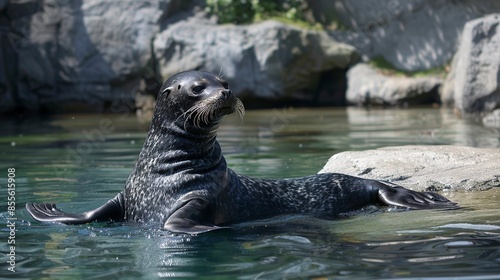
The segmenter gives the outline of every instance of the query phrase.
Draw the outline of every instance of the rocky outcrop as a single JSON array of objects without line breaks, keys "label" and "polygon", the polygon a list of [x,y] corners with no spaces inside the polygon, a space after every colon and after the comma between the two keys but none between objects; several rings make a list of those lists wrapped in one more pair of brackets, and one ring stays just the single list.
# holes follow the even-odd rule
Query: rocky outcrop
[{"label": "rocky outcrop", "polygon": [[10,101],[10,106],[0,107],[2,111],[18,107],[30,111],[36,111],[41,109],[53,110],[53,106],[67,102],[84,102],[98,108],[106,102],[134,99],[133,93],[146,70],[148,60],[151,56],[151,41],[154,35],[158,33],[160,20],[177,7],[179,0],[118,1],[103,1],[97,0],[75,1],[58,0],[42,1],[9,1],[0,12],[2,28],[2,57],[0,77],[0,93],[3,99]]},{"label": "rocky outcrop", "polygon": [[346,31],[340,32],[332,32],[336,39],[356,47],[358,52],[363,55],[369,57],[381,56],[399,70],[412,71],[427,69],[443,65],[450,61],[457,48],[464,24],[468,21],[491,13],[500,12],[500,1],[494,0],[465,1],[405,0],[375,0],[371,1],[357,0],[322,1],[308,0],[309,5],[312,9],[315,19],[326,24],[333,25]]},{"label": "rocky outcrop", "polygon": [[432,191],[441,190],[484,190],[494,187],[500,187],[500,149],[493,149],[453,146],[401,146],[399,147],[388,147],[358,152],[342,152],[331,157],[326,165],[319,173],[332,172],[344,173],[365,178],[389,181],[415,190],[428,190]]},{"label": "rocky outcrop", "polygon": [[358,58],[353,47],[337,42],[324,33],[297,28],[274,21],[267,21],[251,25],[238,26],[234,25],[216,25],[201,21],[187,20],[172,25],[157,36],[154,42],[154,51],[159,63],[160,72],[163,77],[167,77],[177,72],[190,69],[200,69],[221,74],[231,85],[232,91],[239,95],[251,95],[255,97],[267,99],[289,99],[308,100],[312,99],[322,72],[337,68],[345,68]]},{"label": "rocky outcrop", "polygon": [[[163,79],[178,71],[200,69],[220,73],[232,83],[235,92],[268,99],[312,100],[316,98],[315,94],[323,72],[338,68],[345,68],[357,58],[354,48],[333,40],[324,32],[309,31],[273,22],[266,22],[248,26],[216,25],[202,16],[193,16],[194,9],[190,7],[191,12],[179,13],[179,9],[189,5],[191,1],[169,0],[125,1],[72,1],[58,0],[42,1],[29,0],[18,2],[2,2],[0,6],[1,42],[0,83],[0,112],[23,109],[30,112],[40,110],[55,111],[62,104],[80,102],[93,110],[101,110],[106,103],[112,111],[134,110],[134,99],[147,91],[156,92]],[[141,80],[145,82],[146,89],[141,87]]]},{"label": "rocky outcrop", "polygon": [[[204,0],[148,0],[144,1],[52,0],[0,1],[0,113],[22,109],[26,111],[48,110],[53,111],[67,102],[81,102],[93,110],[100,110],[106,106],[113,112],[133,111],[137,92],[156,92],[163,79],[177,71],[191,69],[201,69],[223,74],[239,94],[272,101],[281,100],[300,105],[329,104],[322,100],[344,99],[345,69],[340,70],[355,62],[360,54],[365,58],[381,56],[397,68],[410,71],[438,66],[449,60],[455,50],[465,22],[500,9],[500,2],[492,0],[472,1],[390,0],[362,1],[358,0],[320,1],[309,1],[316,19],[327,24],[334,22],[344,30],[314,31],[292,27],[272,21],[244,26],[216,25],[207,20],[207,16],[194,7],[205,4]],[[431,86],[432,80],[424,83],[389,79],[392,89],[375,98],[383,103],[398,103],[408,97],[400,97],[401,92],[414,93]],[[488,110],[496,106],[499,100],[481,94],[455,103],[475,108],[481,106]],[[357,98],[354,103],[373,102]],[[380,89],[383,93],[386,88],[373,87],[369,92]],[[341,96],[329,94],[333,88]],[[359,83],[355,83],[350,88],[361,87]],[[342,89],[335,88],[341,83]],[[139,86],[145,80],[144,87]]]},{"label": "rocky outcrop", "polygon": [[451,71],[447,77],[443,91],[442,98],[448,104],[454,104],[455,107],[465,114],[476,113],[485,113],[493,111],[496,108],[500,108],[500,57],[499,53],[500,37],[500,14],[495,14],[468,22],[465,26],[459,48],[453,61]]},{"label": "rocky outcrop", "polygon": [[[379,0],[367,2],[360,0],[342,0],[338,1],[308,1],[312,8],[315,19],[326,24],[334,25],[344,31],[331,31],[331,35],[338,40],[355,46],[360,54],[366,59],[381,57],[399,70],[412,71],[427,69],[448,64],[455,53],[450,72],[440,90],[442,104],[455,106],[461,113],[487,113],[500,106],[500,92],[498,83],[500,83],[500,58],[497,54],[499,45],[498,18],[490,13],[500,12],[500,2],[492,0],[472,1],[442,1],[420,0],[401,1],[397,0],[387,1]],[[380,92],[374,91],[376,82],[368,83],[372,86],[363,85],[353,86],[349,81],[349,88],[356,89],[355,93],[348,89],[347,102],[372,104],[364,94],[374,97],[379,104],[387,101],[379,95],[389,96],[385,88]],[[376,77],[368,72],[367,76]],[[372,92],[379,93],[374,96]]]},{"label": "rocky outcrop", "polygon": [[390,76],[382,74],[381,72],[367,64],[360,63],[356,65],[349,70],[347,74],[348,86],[346,96],[347,101],[352,104],[361,105],[399,105],[425,103],[431,103],[438,100],[438,89],[442,82],[441,79],[434,77],[420,77]]}]

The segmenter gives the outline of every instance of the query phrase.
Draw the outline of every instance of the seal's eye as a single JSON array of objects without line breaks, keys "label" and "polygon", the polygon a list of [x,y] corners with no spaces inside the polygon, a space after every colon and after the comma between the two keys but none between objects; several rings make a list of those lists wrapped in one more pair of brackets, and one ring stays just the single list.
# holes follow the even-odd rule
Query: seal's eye
[{"label": "seal's eye", "polygon": [[221,82],[221,83],[224,88],[227,89],[229,88],[228,83],[224,81]]},{"label": "seal's eye", "polygon": [[201,94],[205,88],[206,87],[201,85],[199,86],[195,86],[192,90],[193,93],[196,94]]}]

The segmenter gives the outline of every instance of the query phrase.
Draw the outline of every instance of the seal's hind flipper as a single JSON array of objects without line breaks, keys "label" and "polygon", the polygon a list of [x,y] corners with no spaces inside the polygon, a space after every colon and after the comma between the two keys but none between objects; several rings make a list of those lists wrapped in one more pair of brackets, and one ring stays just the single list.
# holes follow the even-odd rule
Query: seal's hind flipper
[{"label": "seal's hind flipper", "polygon": [[231,229],[231,227],[225,227],[217,226],[206,221],[204,221],[203,214],[205,208],[207,203],[204,200],[194,199],[189,201],[174,212],[167,220],[164,225],[164,229],[176,233],[186,233],[194,235],[220,229]]},{"label": "seal's hind flipper", "polygon": [[82,224],[97,221],[118,221],[124,219],[124,213],[123,194],[119,193],[118,195],[100,207],[96,209],[79,214],[72,214],[66,213],[57,208],[55,204],[47,203],[43,203],[39,204],[35,203],[27,203],[26,206],[27,211],[31,214],[34,219],[44,222],[58,222],[66,224]]},{"label": "seal's hind flipper", "polygon": [[377,182],[378,194],[379,203],[386,205],[390,205],[409,208],[412,209],[455,209],[460,208],[457,203],[453,202],[438,194],[430,192],[419,192],[410,190],[396,185],[390,186],[381,182]]}]

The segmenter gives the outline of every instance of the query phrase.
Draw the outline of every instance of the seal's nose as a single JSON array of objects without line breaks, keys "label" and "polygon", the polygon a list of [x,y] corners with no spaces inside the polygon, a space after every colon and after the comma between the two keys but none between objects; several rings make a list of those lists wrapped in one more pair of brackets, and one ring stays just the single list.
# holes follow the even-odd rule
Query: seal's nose
[{"label": "seal's nose", "polygon": [[231,90],[227,89],[225,89],[221,91],[222,96],[227,100],[231,97],[232,93]]}]

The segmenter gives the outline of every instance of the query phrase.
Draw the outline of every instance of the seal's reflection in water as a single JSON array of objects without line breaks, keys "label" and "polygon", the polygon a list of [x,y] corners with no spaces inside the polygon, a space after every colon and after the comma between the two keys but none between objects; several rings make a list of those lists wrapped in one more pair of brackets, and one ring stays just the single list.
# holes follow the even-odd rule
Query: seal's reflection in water
[{"label": "seal's reflection in water", "polygon": [[[171,235],[165,232],[156,231],[156,236],[138,245],[142,248],[137,250],[136,261],[137,265],[144,267],[144,271],[149,271],[151,276],[162,277],[181,277],[224,276],[233,277],[237,275],[250,277],[254,271],[270,271],[277,270],[283,276],[281,272],[288,259],[304,256],[327,248],[323,246],[328,242],[321,242],[321,246],[316,245],[307,238],[308,234],[311,238],[326,237],[324,227],[322,233],[318,224],[314,225],[309,222],[303,222],[307,217],[283,217],[283,221],[272,220],[236,225],[233,232],[221,231],[195,236],[183,234],[177,235]],[[299,256],[294,256],[294,252],[301,252]],[[234,256],[228,261],[228,255]]]},{"label": "seal's reflection in water", "polygon": [[[447,212],[441,212],[426,225],[412,223],[404,213],[381,213],[373,208],[345,219],[328,221],[302,216],[291,216],[236,225],[233,231],[221,231],[192,237],[184,235],[156,237],[146,249],[140,251],[158,250],[157,267],[151,267],[158,276],[175,276],[188,275],[194,277],[227,275],[233,277],[237,275],[243,279],[280,279],[297,276],[304,277],[312,277],[325,275],[348,279],[353,276],[370,278],[377,277],[386,278],[420,276],[436,277],[436,270],[445,275],[484,273],[495,273],[494,259],[500,257],[500,238],[494,236],[474,231],[474,228],[462,227],[452,224],[448,226],[438,226],[443,219],[454,220]],[[352,233],[361,222],[365,224],[365,234]],[[394,214],[401,225],[391,228]],[[474,261],[477,267],[465,265]],[[500,232],[500,227],[495,227],[493,231]],[[379,226],[369,224],[370,219]]]},{"label": "seal's reflection in water", "polygon": [[[185,234],[172,234],[166,231],[132,227],[125,224],[108,227],[104,224],[98,224],[94,227],[82,226],[68,227],[63,225],[38,227],[37,231],[22,236],[26,244],[44,244],[44,275],[52,275],[56,278],[69,275],[83,277],[105,277],[111,275],[126,278],[168,278],[193,277],[200,278],[221,277],[249,279],[261,278],[266,279],[305,277],[334,276],[338,279],[367,278],[421,277],[443,275],[493,275],[500,270],[494,260],[500,259],[500,226],[491,225],[459,224],[464,219],[453,216],[467,215],[467,211],[442,211],[435,217],[429,217],[424,221],[413,222],[416,215],[427,214],[432,211],[388,213],[368,209],[363,212],[338,220],[328,221],[302,216],[288,216],[236,225],[234,231],[218,231],[196,236]],[[24,265],[32,264],[34,269],[43,264],[26,258]],[[449,220],[451,224],[443,224],[443,219]],[[19,252],[27,257],[28,252]],[[488,212],[492,219],[494,212]],[[496,279],[487,277],[478,279]]]},{"label": "seal's reflection in water", "polygon": [[[306,217],[286,217],[283,222],[257,223],[255,227],[248,223],[242,227],[238,227],[231,233],[220,231],[198,236],[178,235],[167,235],[163,232],[140,244],[137,257],[137,264],[156,277],[204,277],[216,276],[241,277],[245,279],[273,279],[298,276],[307,277],[326,275],[335,275],[340,279],[349,279],[353,276],[360,277],[387,277],[435,276],[435,271],[440,270],[448,274],[456,269],[456,265],[473,261],[483,268],[485,273],[491,272],[491,258],[499,257],[500,239],[479,233],[464,234],[458,230],[448,238],[436,237],[442,230],[413,230],[407,233],[392,232],[383,237],[378,236],[359,238],[349,234],[340,234],[329,232],[329,228],[337,226],[337,221],[305,221]],[[477,273],[477,267],[460,267],[467,273]],[[380,266],[385,266],[386,270],[380,270]]]}]

